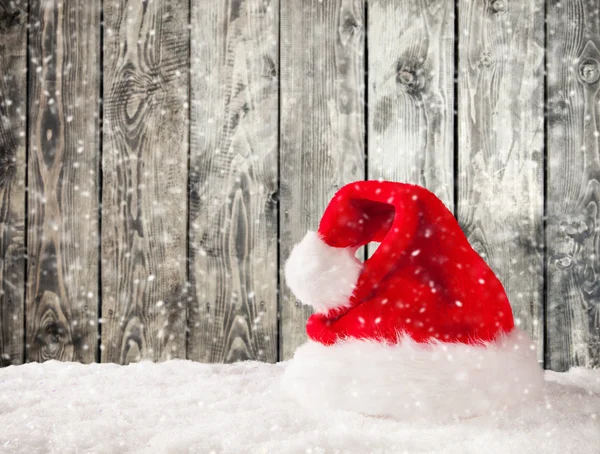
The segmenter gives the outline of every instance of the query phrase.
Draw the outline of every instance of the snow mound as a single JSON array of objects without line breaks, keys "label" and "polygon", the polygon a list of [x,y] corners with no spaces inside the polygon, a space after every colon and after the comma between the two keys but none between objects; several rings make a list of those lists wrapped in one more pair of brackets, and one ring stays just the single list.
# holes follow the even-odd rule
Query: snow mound
[{"label": "snow mound", "polygon": [[85,365],[52,361],[0,369],[0,452],[13,453],[236,453],[240,452],[263,453],[399,453],[403,452],[452,453],[597,453],[600,445],[600,370],[574,369],[564,374],[545,372],[545,397],[538,405],[515,406],[506,412],[444,424],[420,422],[408,423],[335,410],[317,412],[304,409],[288,398],[280,387],[281,377],[288,363],[272,364],[249,362],[226,365],[211,365],[179,360],[157,364],[146,362],[124,366],[109,364]]}]

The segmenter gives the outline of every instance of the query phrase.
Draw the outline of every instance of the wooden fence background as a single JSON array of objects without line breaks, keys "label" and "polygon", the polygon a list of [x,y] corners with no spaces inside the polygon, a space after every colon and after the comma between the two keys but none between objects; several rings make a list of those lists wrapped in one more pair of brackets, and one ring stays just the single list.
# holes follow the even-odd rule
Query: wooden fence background
[{"label": "wooden fence background", "polygon": [[280,269],[295,242],[316,225],[334,190],[352,180],[381,178],[422,184],[435,191],[455,213],[472,244],[500,276],[510,297],[517,322],[534,337],[541,362],[549,369],[565,370],[572,366],[600,367],[600,237],[598,228],[600,187],[600,21],[598,1],[583,0],[238,0],[0,0],[0,363],[4,365],[51,359],[126,363],[142,359],[188,358],[199,361],[222,362],[250,359],[273,362],[291,357],[295,348],[305,340],[304,323],[310,311],[297,303],[283,281]]}]

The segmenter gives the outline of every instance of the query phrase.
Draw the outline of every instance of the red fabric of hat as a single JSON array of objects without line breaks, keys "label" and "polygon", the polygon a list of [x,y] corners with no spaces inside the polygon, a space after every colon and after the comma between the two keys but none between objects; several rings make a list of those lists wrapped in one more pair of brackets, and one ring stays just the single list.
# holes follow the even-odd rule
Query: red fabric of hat
[{"label": "red fabric of hat", "polygon": [[327,313],[313,315],[306,326],[310,339],[329,345],[340,338],[381,338],[394,342],[401,331],[418,342],[434,339],[457,342],[490,341],[500,333],[511,331],[514,326],[511,308],[501,283],[481,257],[471,247],[453,215],[436,196],[423,187],[390,182],[365,181],[347,185],[338,192],[325,211],[317,233],[324,243],[335,248],[348,248],[353,256],[358,248],[373,241],[382,242],[371,258],[366,261],[346,306],[327,307]]},{"label": "red fabric of hat", "polygon": [[[410,415],[415,409],[409,405],[416,402],[436,414],[469,415],[487,408],[494,408],[493,402],[503,401],[516,382],[531,397],[539,387],[541,376],[533,346],[526,334],[515,328],[510,303],[499,279],[471,246],[453,215],[433,193],[419,186],[393,182],[361,181],[346,185],[338,191],[325,210],[317,232],[309,232],[293,250],[285,268],[286,282],[302,303],[313,306],[315,311],[305,326],[310,342],[299,348],[286,374],[287,383],[296,390],[300,402],[333,402],[334,406],[377,414],[400,415],[405,409]],[[435,372],[443,375],[476,377],[477,385],[459,380],[453,393],[451,384],[444,383],[445,394],[428,390]],[[369,399],[349,402],[339,394],[347,380],[354,384],[353,392],[368,395]],[[379,247],[364,264],[355,258],[356,250],[371,242],[380,242]],[[516,370],[508,379],[497,371],[498,364]],[[455,409],[465,398],[465,393],[473,398],[466,408]],[[390,396],[405,405],[404,410],[389,403]],[[448,355],[453,360],[440,363],[439,354]],[[382,401],[375,400],[374,391],[382,392]],[[346,376],[347,368],[361,372]],[[322,392],[311,389],[308,383],[316,384]],[[475,396],[472,389],[478,389],[482,393]]]}]

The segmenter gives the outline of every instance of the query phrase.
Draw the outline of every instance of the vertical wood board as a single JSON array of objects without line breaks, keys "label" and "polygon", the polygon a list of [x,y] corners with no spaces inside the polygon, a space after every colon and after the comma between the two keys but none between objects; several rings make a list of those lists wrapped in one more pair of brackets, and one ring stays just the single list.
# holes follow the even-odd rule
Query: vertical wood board
[{"label": "vertical wood board", "polygon": [[417,184],[432,190],[446,205],[450,210],[454,210],[454,152],[453,148],[454,70],[454,2],[450,0],[437,0],[433,2],[381,0],[376,0],[368,2],[368,98],[369,102],[368,129],[368,179],[379,179]]},{"label": "vertical wood board", "polygon": [[542,261],[543,235],[543,147],[544,121],[543,116],[544,88],[544,4],[543,0],[505,1],[461,0],[459,4],[458,131],[458,219],[471,244],[493,269],[503,284],[511,303],[516,324],[531,336],[537,349],[539,361],[543,361],[543,265]]},{"label": "vertical wood board", "polygon": [[102,362],[126,363],[146,359],[158,361],[186,357],[186,260],[188,121],[189,57],[188,0],[143,1],[139,0],[104,1],[104,88],[102,250]]},{"label": "vertical wood board", "polygon": [[30,8],[29,114],[28,223],[27,326],[27,361],[41,361],[51,359],[89,363],[94,361],[97,347],[98,265],[98,223],[99,104],[100,10],[98,5],[84,0],[32,0]]},{"label": "vertical wood board", "polygon": [[600,117],[598,93],[600,89],[600,22],[597,3],[581,0],[566,0],[559,2],[550,2],[547,12],[548,112],[547,201],[547,344],[546,368],[563,372],[574,366],[600,367],[600,284],[597,276],[600,271],[599,225],[600,183]]},{"label": "vertical wood board", "polygon": [[[316,230],[322,213],[336,190],[346,183],[364,179],[365,112],[364,85],[365,60],[364,55],[364,4],[362,0],[334,0],[328,1],[309,0],[300,2],[281,2],[281,88],[280,175],[280,264],[284,264],[294,244],[300,241],[308,230]],[[285,283],[282,270],[280,270],[280,360],[290,359],[296,348],[306,340],[305,323],[312,310],[298,302]]]},{"label": "vertical wood board", "polygon": [[277,361],[277,201],[278,49],[278,2],[267,0],[211,0],[192,2],[191,149],[190,198],[190,277],[193,293],[189,314],[189,359],[208,362],[231,362],[241,360]]},{"label": "vertical wood board", "polygon": [[26,161],[25,156],[27,72],[26,50],[27,38],[27,0],[16,1],[0,0],[0,366],[23,363],[24,357],[24,317],[25,247],[25,183]]}]

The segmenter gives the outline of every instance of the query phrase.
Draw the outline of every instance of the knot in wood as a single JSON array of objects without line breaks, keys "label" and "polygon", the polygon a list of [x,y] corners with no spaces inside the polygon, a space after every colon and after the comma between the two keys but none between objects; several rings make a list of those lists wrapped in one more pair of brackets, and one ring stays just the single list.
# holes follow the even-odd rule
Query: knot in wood
[{"label": "knot in wood", "polygon": [[407,71],[401,71],[398,75],[398,81],[402,84],[406,85],[410,85],[414,84],[415,79],[415,75],[411,72]]},{"label": "knot in wood", "polygon": [[61,343],[63,338],[66,331],[62,324],[56,323],[50,323],[45,327],[46,335],[46,343],[50,344],[52,343],[56,344]]},{"label": "knot in wood", "polygon": [[561,269],[567,269],[571,267],[573,263],[573,258],[566,254],[561,254],[554,257],[554,261],[557,267]]},{"label": "knot in wood", "polygon": [[0,30],[8,30],[13,27],[19,26],[24,24],[26,20],[27,15],[26,11],[18,9],[8,10],[0,11]]},{"label": "knot in wood", "polygon": [[340,36],[340,40],[343,45],[347,45],[351,39],[352,39],[360,28],[359,24],[355,18],[349,11],[343,14],[338,30]]},{"label": "knot in wood", "polygon": [[579,76],[582,81],[588,84],[592,84],[596,82],[600,79],[600,74],[599,63],[595,60],[590,58],[582,61],[579,66]]},{"label": "knot in wood", "polygon": [[569,111],[569,105],[566,101],[562,99],[556,100],[550,100],[548,103],[548,113],[549,121],[562,121],[567,115]]},{"label": "knot in wood", "polygon": [[397,83],[405,87],[406,90],[410,92],[416,92],[420,90],[424,87],[424,78],[416,72],[409,70],[403,69],[398,71],[397,76]]},{"label": "knot in wood", "polygon": [[266,55],[263,58],[263,77],[276,79],[277,75],[277,67],[274,61],[270,56]]},{"label": "knot in wood", "polygon": [[571,238],[577,243],[582,244],[594,231],[594,224],[592,219],[579,218],[561,222],[560,227],[561,231],[566,235]]},{"label": "knot in wood", "polygon": [[343,28],[351,33],[360,26],[358,24],[357,22],[352,15],[347,15],[344,20],[343,24]]},{"label": "knot in wood", "polygon": [[485,52],[485,54],[484,52],[480,58],[479,62],[479,66],[481,67],[490,67],[492,64],[492,60],[491,53],[487,52]]},{"label": "knot in wood", "polygon": [[499,13],[503,12],[507,10],[507,4],[505,0],[494,0],[491,5],[492,9],[495,13]]},{"label": "knot in wood", "polygon": [[358,21],[356,19],[354,15],[351,11],[350,11],[345,10],[342,14],[342,24],[343,28],[352,30],[359,27]]}]

